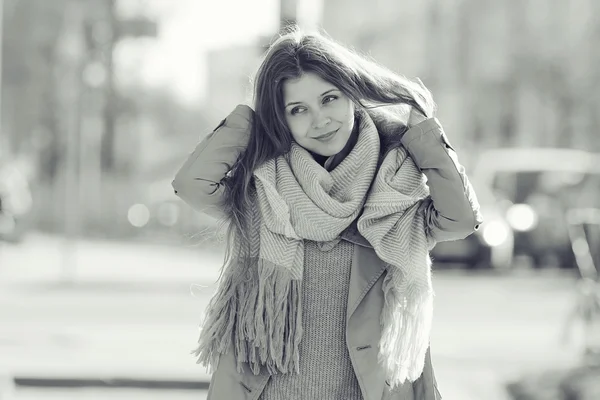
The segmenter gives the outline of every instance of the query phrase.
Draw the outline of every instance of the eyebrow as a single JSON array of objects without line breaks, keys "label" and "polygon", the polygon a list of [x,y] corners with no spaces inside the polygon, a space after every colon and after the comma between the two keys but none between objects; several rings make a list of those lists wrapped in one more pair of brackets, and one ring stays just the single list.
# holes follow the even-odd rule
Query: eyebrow
[{"label": "eyebrow", "polygon": [[[333,91],[338,91],[338,89],[332,88],[322,93],[319,97],[322,97],[329,93]],[[286,104],[286,108],[292,105],[301,104],[301,102],[290,102]]]}]

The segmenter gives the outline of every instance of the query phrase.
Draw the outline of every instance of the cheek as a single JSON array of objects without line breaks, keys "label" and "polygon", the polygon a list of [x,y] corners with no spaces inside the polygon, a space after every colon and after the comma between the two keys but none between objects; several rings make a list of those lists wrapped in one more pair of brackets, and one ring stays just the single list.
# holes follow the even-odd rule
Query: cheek
[{"label": "cheek", "polygon": [[354,107],[352,102],[348,100],[348,103],[345,105],[344,110],[344,121],[348,126],[351,131],[353,129],[354,121]]},{"label": "cheek", "polygon": [[302,116],[294,116],[296,117],[287,118],[288,127],[294,139],[298,141],[306,136],[308,131],[309,125],[306,118]]},{"label": "cheek", "polygon": [[354,114],[353,112],[348,115],[347,123],[348,129],[351,133],[353,131],[355,122]]}]

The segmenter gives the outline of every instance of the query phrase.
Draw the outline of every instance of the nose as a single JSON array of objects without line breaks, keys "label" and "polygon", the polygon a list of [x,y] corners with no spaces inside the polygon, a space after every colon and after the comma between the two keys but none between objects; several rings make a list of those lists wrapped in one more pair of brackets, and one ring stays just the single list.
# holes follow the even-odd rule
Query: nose
[{"label": "nose", "polygon": [[331,119],[327,116],[323,115],[323,113],[321,112],[315,115],[313,122],[313,128],[317,130],[323,129],[331,123]]}]

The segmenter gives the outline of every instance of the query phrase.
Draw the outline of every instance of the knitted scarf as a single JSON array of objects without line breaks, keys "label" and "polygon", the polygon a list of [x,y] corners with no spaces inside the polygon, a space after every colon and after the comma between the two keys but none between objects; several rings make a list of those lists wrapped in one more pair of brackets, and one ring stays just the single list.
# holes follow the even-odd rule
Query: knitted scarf
[{"label": "knitted scarf", "polygon": [[[302,320],[301,291],[304,263],[304,239],[321,242],[339,239],[341,233],[357,218],[357,228],[388,268],[383,282],[384,306],[380,318],[382,328],[378,358],[392,386],[416,380],[422,372],[431,329],[433,302],[429,252],[434,243],[427,234],[423,207],[430,199],[424,177],[403,146],[396,145],[380,153],[381,135],[393,135],[394,131],[374,122],[376,113],[361,111],[357,142],[351,151],[332,171],[328,171],[315,161],[307,150],[294,143],[288,153],[265,163],[254,170],[255,186],[254,209],[248,238],[253,241],[251,253],[227,266],[216,293],[209,303],[201,330],[198,348],[194,351],[199,363],[216,368],[219,355],[228,351],[232,340],[239,372],[245,362],[256,375],[265,367],[269,374],[299,372],[299,344],[302,338]],[[379,154],[385,154],[381,162]]]}]

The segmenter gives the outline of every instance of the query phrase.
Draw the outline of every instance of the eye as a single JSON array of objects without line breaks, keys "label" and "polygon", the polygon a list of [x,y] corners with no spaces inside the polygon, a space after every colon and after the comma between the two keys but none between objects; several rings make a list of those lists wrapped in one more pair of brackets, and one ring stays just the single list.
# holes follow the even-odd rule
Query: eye
[{"label": "eye", "polygon": [[304,111],[304,107],[300,106],[295,106],[297,107],[292,108],[290,112],[291,115],[295,115]]},{"label": "eye", "polygon": [[323,104],[329,103],[337,99],[338,97],[339,96],[332,95],[328,95],[323,98]]}]

